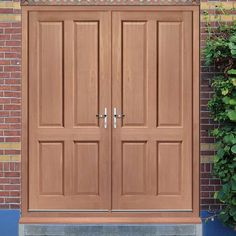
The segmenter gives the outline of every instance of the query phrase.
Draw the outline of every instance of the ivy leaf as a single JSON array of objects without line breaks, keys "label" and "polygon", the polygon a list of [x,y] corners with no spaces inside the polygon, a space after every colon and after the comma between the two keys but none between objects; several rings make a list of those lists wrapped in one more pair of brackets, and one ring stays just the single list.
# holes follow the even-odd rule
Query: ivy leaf
[{"label": "ivy leaf", "polygon": [[233,78],[232,81],[232,83],[235,87],[236,85],[236,78]]},{"label": "ivy leaf", "polygon": [[217,163],[220,159],[221,158],[217,155],[215,155],[214,158],[214,163]]},{"label": "ivy leaf", "polygon": [[[236,69],[232,69],[228,71],[228,74],[231,75],[236,75]],[[236,46],[236,45],[235,44],[235,46]],[[235,47],[235,49],[236,49],[236,48]]]},{"label": "ivy leaf", "polygon": [[226,96],[222,99],[225,104],[229,104],[230,100],[231,100],[230,97]]},{"label": "ivy leaf", "polygon": [[[236,145],[233,145],[231,149],[231,150],[235,155],[236,153]],[[235,177],[236,178],[236,174]],[[236,179],[234,180],[236,181]]]},{"label": "ivy leaf", "polygon": [[217,199],[218,197],[218,192],[219,191],[215,192],[213,197],[215,198],[213,199]]},{"label": "ivy leaf", "polygon": [[233,139],[234,139],[234,135],[232,134],[228,135],[226,135],[223,139],[226,144],[231,144]]},{"label": "ivy leaf", "polygon": [[236,182],[234,181],[232,181],[232,191],[235,192],[236,190]]},{"label": "ivy leaf", "polygon": [[236,50],[232,49],[231,48],[231,53],[233,58],[236,58]]},{"label": "ivy leaf", "polygon": [[228,94],[229,92],[228,88],[225,88],[221,90],[222,95],[224,95],[224,96]]},{"label": "ivy leaf", "polygon": [[226,212],[225,211],[221,211],[219,215],[219,218],[223,221],[221,222],[225,222],[228,221],[229,217],[229,214]]},{"label": "ivy leaf", "polygon": [[219,159],[223,157],[225,153],[224,149],[220,148],[219,150],[218,148],[217,155],[219,158]]},{"label": "ivy leaf", "polygon": [[229,102],[230,105],[236,105],[236,99],[234,98],[232,99],[230,99]]},{"label": "ivy leaf", "polygon": [[229,110],[227,114],[227,115],[231,121],[236,121],[236,111],[234,110]]},{"label": "ivy leaf", "polygon": [[236,49],[236,45],[232,42],[229,43],[229,48],[232,49]]},{"label": "ivy leaf", "polygon": [[231,216],[236,216],[236,207],[234,206],[231,207],[229,212]]},{"label": "ivy leaf", "polygon": [[232,205],[235,205],[236,207],[236,198],[233,198],[232,201]]}]

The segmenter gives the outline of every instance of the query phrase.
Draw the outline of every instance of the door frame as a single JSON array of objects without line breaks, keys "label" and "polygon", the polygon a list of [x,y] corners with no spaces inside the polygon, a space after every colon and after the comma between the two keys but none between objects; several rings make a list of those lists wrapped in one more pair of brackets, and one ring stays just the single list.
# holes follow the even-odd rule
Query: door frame
[{"label": "door frame", "polygon": [[[199,109],[200,104],[199,100],[200,82],[199,43],[199,6],[22,6],[22,139],[21,148],[22,152],[21,167],[22,178],[21,179],[21,216],[20,223],[24,224],[27,223],[103,223],[200,223],[201,221],[199,216],[200,206],[200,185],[200,158],[199,154],[200,146]],[[192,191],[193,201],[192,212],[157,212],[139,213],[135,212],[117,213],[97,213],[89,212],[85,213],[77,212],[28,212],[28,205],[29,201],[28,196],[28,177],[28,140],[29,136],[28,121],[28,45],[28,18],[29,12],[36,11],[108,11],[112,14],[112,11],[123,11],[129,11],[188,11],[192,12],[193,18],[193,102],[193,131],[193,160],[192,164],[193,168],[193,184]]]}]

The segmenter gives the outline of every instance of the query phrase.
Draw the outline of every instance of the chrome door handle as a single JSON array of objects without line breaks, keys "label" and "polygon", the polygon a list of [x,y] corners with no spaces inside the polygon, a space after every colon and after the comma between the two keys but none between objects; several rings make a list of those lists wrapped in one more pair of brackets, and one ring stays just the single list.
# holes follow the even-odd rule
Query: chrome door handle
[{"label": "chrome door handle", "polygon": [[114,128],[117,128],[117,118],[122,118],[126,115],[122,114],[117,114],[117,110],[118,109],[114,108],[113,113],[113,117],[114,121],[113,124]]},{"label": "chrome door handle", "polygon": [[105,106],[104,113],[103,115],[97,114],[96,116],[98,119],[103,118],[104,118],[104,128],[107,128],[107,120],[108,118],[107,109]]}]

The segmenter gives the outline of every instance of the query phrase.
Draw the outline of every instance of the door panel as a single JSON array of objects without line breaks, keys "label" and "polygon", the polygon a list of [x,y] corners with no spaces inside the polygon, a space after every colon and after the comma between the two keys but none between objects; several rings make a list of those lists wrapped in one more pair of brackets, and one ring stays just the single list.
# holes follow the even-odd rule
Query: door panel
[{"label": "door panel", "polygon": [[182,62],[183,54],[182,56],[183,51],[182,46],[183,41],[182,22],[158,22],[158,49],[157,47],[158,54],[157,58],[158,64],[158,78],[159,78],[157,87],[158,89],[158,105],[157,103],[158,111],[158,126],[182,126],[182,97],[183,93],[182,90],[183,78],[182,74],[183,72],[182,68],[183,64]]},{"label": "door panel", "polygon": [[63,26],[62,22],[39,22],[39,45],[38,60],[40,70],[39,75],[39,114],[39,126],[63,126],[63,85],[64,81],[63,68]]},{"label": "door panel", "polygon": [[146,143],[144,142],[123,142],[122,145],[123,152],[122,153],[122,194],[127,195],[132,195],[141,194],[145,193],[146,183],[145,173],[146,147]]},{"label": "door panel", "polygon": [[[63,171],[64,159],[63,142],[40,142],[39,145],[39,154],[40,158],[39,162],[39,168],[40,192],[38,192],[42,195],[63,195],[64,193],[63,180]],[[47,181],[51,179],[54,179],[54,181]],[[55,178],[54,176],[56,176],[56,180]]]},{"label": "door panel", "polygon": [[76,68],[75,75],[75,115],[75,126],[98,126],[98,119],[93,115],[99,113],[99,85],[99,58],[98,60],[99,52],[99,21],[89,22],[75,22],[75,64]]},{"label": "door panel", "polygon": [[98,195],[99,193],[99,188],[98,190],[99,184],[99,151],[98,142],[76,142],[75,145],[75,151],[73,163],[74,163],[74,170],[73,176],[75,177],[74,180],[74,194],[83,194]]},{"label": "door panel", "polygon": [[[122,103],[123,111],[126,115],[126,119],[124,119],[123,126],[131,127],[134,126],[141,126],[145,125],[146,119],[146,95],[146,55],[146,22],[139,21],[141,22],[123,22],[123,59],[122,83],[123,85],[122,98]],[[129,95],[132,94],[132,96]]]},{"label": "door panel", "polygon": [[156,12],[152,11],[142,12],[112,12],[113,21],[112,30],[112,99],[113,107],[117,107],[118,113],[123,113],[125,116],[117,121],[117,128],[113,128],[112,137],[113,146],[112,153],[112,207],[113,211],[192,211],[192,93],[192,12]]},{"label": "door panel", "polygon": [[108,128],[104,129],[104,121],[95,117],[98,113],[103,114],[105,106],[110,114],[111,101],[111,76],[110,53],[111,49],[110,14],[106,12],[30,12],[29,19],[29,117],[29,211],[41,210],[54,211],[106,211],[110,209],[111,199],[110,163],[111,131],[110,119],[108,119]]}]

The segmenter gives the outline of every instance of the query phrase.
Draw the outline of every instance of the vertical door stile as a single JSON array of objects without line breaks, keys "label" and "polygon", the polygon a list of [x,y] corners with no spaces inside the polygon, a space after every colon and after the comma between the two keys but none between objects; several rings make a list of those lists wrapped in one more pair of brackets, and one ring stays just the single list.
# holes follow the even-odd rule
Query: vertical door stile
[{"label": "vertical door stile", "polygon": [[99,25],[99,58],[100,56],[99,63],[99,102],[100,100],[99,109],[99,113],[104,114],[106,107],[108,116],[107,121],[107,126],[105,129],[105,119],[100,120],[101,138],[100,144],[103,147],[99,147],[100,156],[100,160],[99,164],[101,169],[101,172],[106,174],[107,179],[100,179],[100,186],[103,190],[105,195],[106,209],[109,210],[111,209],[111,129],[112,131],[111,122],[111,62],[111,12],[103,12],[99,14],[101,15],[101,19]]},{"label": "vertical door stile", "polygon": [[183,104],[183,110],[186,111],[183,117],[183,126],[184,131],[183,138],[183,147],[184,149],[183,160],[182,160],[185,167],[183,170],[183,178],[185,182],[183,185],[184,196],[188,196],[186,200],[185,200],[189,207],[193,207],[192,202],[192,187],[191,188],[188,186],[192,186],[193,181],[193,175],[192,177],[193,169],[193,158],[188,158],[193,156],[193,89],[194,91],[193,84],[193,57],[192,53],[193,49],[193,36],[192,21],[193,21],[191,12],[184,12],[183,15],[182,31],[183,39],[183,54],[188,54],[183,57],[183,69],[182,67],[183,75],[183,92],[182,96]]},{"label": "vertical door stile", "polygon": [[[74,94],[74,82],[73,84],[74,78],[74,24],[73,20],[65,20],[64,23],[64,61],[63,59],[64,65],[64,78],[65,76],[64,85],[64,107],[65,111],[64,116],[65,129],[71,130],[72,133],[74,121],[74,98],[73,100]],[[73,173],[72,169],[73,167],[73,163],[74,147],[73,140],[67,138],[64,142],[64,159],[65,157],[64,164],[65,162],[64,169],[64,186],[65,196],[69,196],[73,194]]]},{"label": "vertical door stile", "polygon": [[[119,109],[119,113],[122,108],[121,91],[121,82],[122,76],[121,65],[122,61],[121,52],[121,27],[123,27],[119,24],[119,20],[120,12],[112,12],[112,118],[114,115],[114,108]],[[114,120],[112,123],[112,209],[117,205],[118,197],[120,193],[118,187],[121,183],[121,178],[118,174],[121,168],[121,164],[119,158],[118,158],[121,154],[122,148],[119,142],[120,137],[119,136],[118,128],[120,127],[120,123],[116,124],[116,128],[114,128]]]},{"label": "vertical door stile", "polygon": [[31,102],[29,104],[29,110],[30,114],[29,121],[29,130],[33,132],[29,132],[29,156],[31,157],[29,160],[29,170],[31,170],[29,173],[29,197],[31,201],[29,205],[29,208],[33,207],[37,208],[38,196],[34,193],[39,191],[39,185],[34,184],[39,181],[39,176],[38,169],[39,163],[38,158],[34,154],[38,152],[38,148],[37,137],[33,134],[37,129],[39,122],[37,114],[38,110],[38,106],[37,104],[39,93],[37,84],[39,73],[38,61],[38,57],[32,55],[38,55],[39,51],[39,44],[37,38],[39,35],[39,26],[37,20],[37,13],[33,12],[29,14],[32,20],[33,21],[29,21],[29,30],[31,34],[31,40],[29,40],[29,63],[29,76],[30,80],[28,80],[29,86],[29,97]]},{"label": "vertical door stile", "polygon": [[[149,20],[147,23],[147,70],[146,72],[148,88],[147,95],[147,102],[148,106],[147,117],[147,123],[148,129],[152,129],[156,128],[157,120],[157,115],[156,111],[157,107],[157,79],[158,81],[157,72],[157,22],[154,20]],[[148,142],[147,165],[148,182],[147,187],[147,194],[154,195],[157,193],[157,173],[156,175],[157,170],[156,149],[156,141],[153,139],[149,139]]]}]

